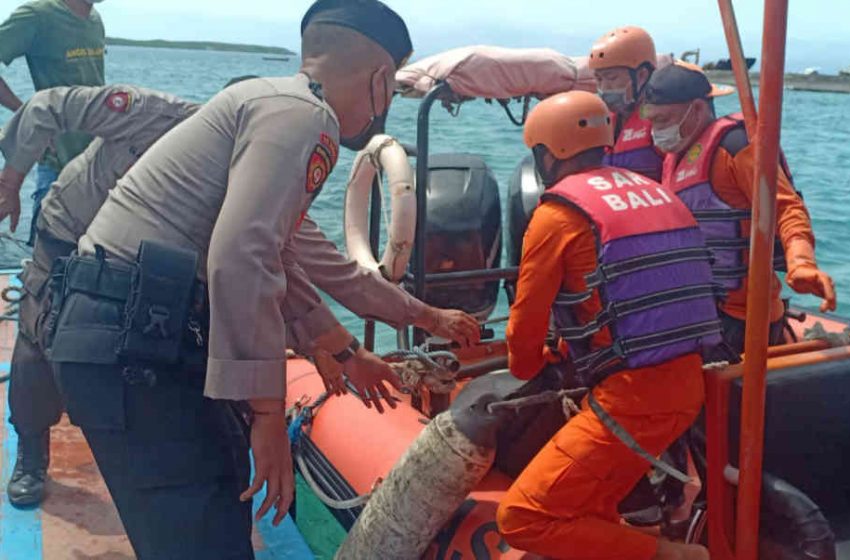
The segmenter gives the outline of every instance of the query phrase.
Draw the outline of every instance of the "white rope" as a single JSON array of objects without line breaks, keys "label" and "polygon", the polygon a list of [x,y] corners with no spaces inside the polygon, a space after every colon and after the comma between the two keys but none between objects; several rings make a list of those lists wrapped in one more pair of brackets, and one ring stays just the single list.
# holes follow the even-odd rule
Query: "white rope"
[{"label": "white rope", "polygon": [[804,340],[822,340],[828,343],[831,347],[835,348],[850,345],[850,327],[845,328],[843,332],[828,332],[821,322],[816,322],[814,326],[804,331]]},{"label": "white rope", "polygon": [[410,350],[396,350],[382,356],[400,377],[403,385],[410,390],[419,390],[423,386],[429,389],[432,393],[441,394],[451,393],[456,387],[456,378],[459,367],[458,359],[452,352],[444,351],[427,352],[417,347]]}]

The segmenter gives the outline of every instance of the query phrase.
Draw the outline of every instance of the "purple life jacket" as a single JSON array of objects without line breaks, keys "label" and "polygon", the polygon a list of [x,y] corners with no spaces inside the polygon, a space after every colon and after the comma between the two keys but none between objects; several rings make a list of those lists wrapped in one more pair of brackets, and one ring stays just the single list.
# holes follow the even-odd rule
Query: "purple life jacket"
[{"label": "purple life jacket", "polygon": [[[635,110],[625,121],[612,149],[605,155],[604,164],[614,167],[627,169],[641,174],[657,182],[661,181],[663,169],[664,157],[655,149],[651,133],[651,123],[646,119],[641,118],[639,110]],[[616,119],[616,115],[612,115],[612,122]]]},{"label": "purple life jacket", "polygon": [[[736,114],[717,119],[679,160],[676,154],[668,154],[664,163],[663,184],[677,195],[691,211],[696,219],[714,258],[713,267],[714,279],[729,291],[739,290],[748,272],[749,246],[749,222],[751,218],[751,208],[741,209],[730,206],[717,194],[710,181],[711,171],[715,156],[723,140],[729,132],[744,125],[742,115]],[[777,237],[774,252],[774,269],[785,270],[785,256],[781,242]],[[786,174],[791,177],[783,155],[781,163]]]},{"label": "purple life jacket", "polygon": [[[590,221],[597,243],[597,269],[585,277],[586,289],[579,293],[561,292],[557,297],[553,309],[554,322],[560,337],[568,342],[571,356],[582,381],[592,387],[616,371],[657,365],[687,354],[700,352],[718,344],[721,339],[721,326],[718,320],[716,304],[717,287],[712,280],[710,256],[694,218],[682,202],[661,185],[635,172],[617,168],[604,167],[568,177],[543,193],[541,200],[558,202],[577,209]],[[591,320],[581,323],[574,312],[575,307],[588,301],[598,291],[602,306]],[[607,326],[613,343],[601,348],[593,343],[594,335]]]}]

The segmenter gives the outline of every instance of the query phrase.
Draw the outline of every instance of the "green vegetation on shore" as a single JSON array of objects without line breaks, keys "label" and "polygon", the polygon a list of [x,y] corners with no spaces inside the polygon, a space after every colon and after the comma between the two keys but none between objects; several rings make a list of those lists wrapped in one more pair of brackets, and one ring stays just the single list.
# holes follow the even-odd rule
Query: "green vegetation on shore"
[{"label": "green vegetation on shore", "polygon": [[107,45],[181,49],[214,51],[235,52],[256,53],[282,55],[286,56],[295,54],[294,52],[285,48],[244,44],[237,44],[217,42],[195,41],[142,40],[136,40],[108,37],[106,39]]}]

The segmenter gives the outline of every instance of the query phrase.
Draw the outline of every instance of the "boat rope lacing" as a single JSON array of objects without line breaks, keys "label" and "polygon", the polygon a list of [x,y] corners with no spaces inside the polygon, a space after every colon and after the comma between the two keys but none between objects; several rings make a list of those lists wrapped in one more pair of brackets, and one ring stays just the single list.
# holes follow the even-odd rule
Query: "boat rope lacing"
[{"label": "boat rope lacing", "polygon": [[[345,500],[336,499],[330,496],[323,490],[322,486],[316,479],[304,456],[302,445],[302,438],[310,434],[315,413],[330,397],[330,393],[323,393],[313,403],[309,404],[309,397],[303,397],[286,411],[289,419],[288,433],[294,460],[303,478],[318,499],[327,506],[334,509],[345,510],[360,507],[366,504],[371,496],[371,492]],[[380,481],[378,481],[372,491],[376,488]]]},{"label": "boat rope lacing", "polygon": [[382,359],[386,361],[400,377],[402,385],[408,390],[418,391],[425,387],[433,394],[449,394],[457,387],[456,379],[460,366],[458,358],[454,353],[447,351],[426,351],[418,347],[408,350],[396,350],[383,355]]},{"label": "boat rope lacing", "polygon": [[842,332],[828,332],[821,322],[817,322],[810,328],[804,330],[804,340],[823,340],[833,348],[841,347],[850,345],[850,327],[846,327]]}]

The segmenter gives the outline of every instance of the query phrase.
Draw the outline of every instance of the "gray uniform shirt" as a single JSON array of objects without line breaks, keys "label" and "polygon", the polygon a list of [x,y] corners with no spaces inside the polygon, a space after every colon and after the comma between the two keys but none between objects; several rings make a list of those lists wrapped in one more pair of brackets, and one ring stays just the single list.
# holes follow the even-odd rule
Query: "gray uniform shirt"
[{"label": "gray uniform shirt", "polygon": [[75,244],[85,231],[116,182],[160,136],[195,112],[199,106],[162,92],[126,85],[114,85],[105,87],[59,87],[38,92],[9,120],[0,132],[0,147],[6,158],[6,163],[19,172],[27,173],[54,139],[66,132],[84,132],[98,137],[86,150],[66,166],[42,202],[38,227],[55,238]]},{"label": "gray uniform shirt", "polygon": [[81,251],[92,252],[96,243],[112,255],[132,261],[142,240],[152,239],[198,250],[202,257],[201,279],[208,283],[211,312],[210,348],[205,393],[208,397],[229,399],[282,398],[285,394],[286,346],[309,352],[314,339],[339,323],[310,284],[304,269],[297,262],[293,233],[335,163],[338,144],[338,123],[330,107],[310,90],[308,77],[300,74],[294,77],[250,80],[227,88],[149,149],[113,189],[79,244]]}]

